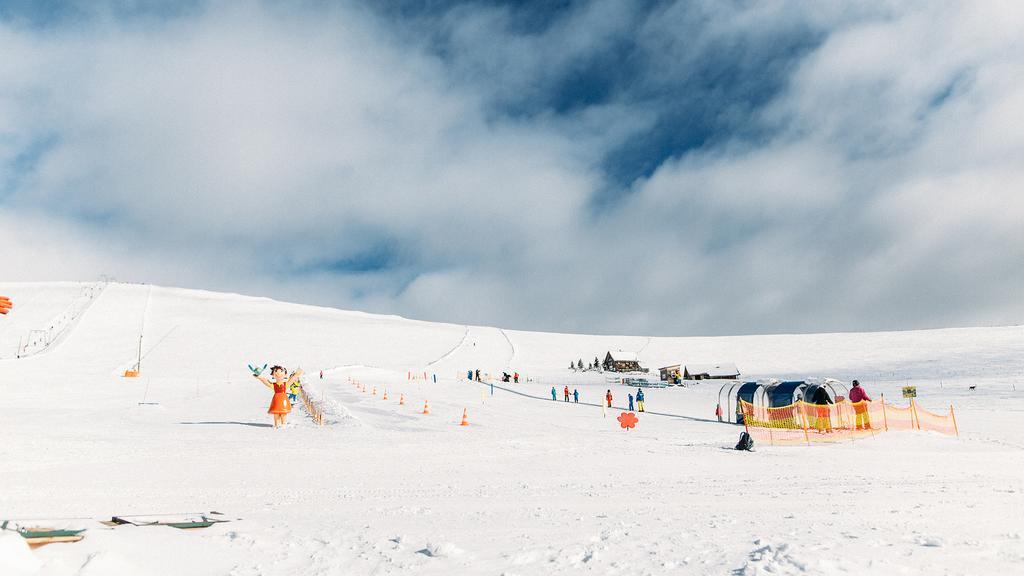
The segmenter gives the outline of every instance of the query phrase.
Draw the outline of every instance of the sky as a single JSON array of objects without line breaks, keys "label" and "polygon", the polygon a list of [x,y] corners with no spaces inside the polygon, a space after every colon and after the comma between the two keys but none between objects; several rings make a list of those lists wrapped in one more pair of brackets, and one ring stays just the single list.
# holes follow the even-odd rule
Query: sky
[{"label": "sky", "polygon": [[907,329],[1024,323],[1024,24],[1024,6],[1017,2],[606,1],[131,1],[0,1],[0,235],[3,281],[90,280],[106,275],[125,281],[226,291],[429,320],[533,330],[611,334],[700,335]]}]

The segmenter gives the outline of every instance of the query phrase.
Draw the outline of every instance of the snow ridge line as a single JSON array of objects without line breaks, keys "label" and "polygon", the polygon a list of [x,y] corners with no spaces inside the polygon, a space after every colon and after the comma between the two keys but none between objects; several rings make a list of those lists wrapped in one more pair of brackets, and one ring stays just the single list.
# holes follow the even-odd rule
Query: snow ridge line
[{"label": "snow ridge line", "polygon": [[[718,423],[722,423],[717,420],[708,419],[671,413],[650,411],[644,411],[643,414],[647,414],[659,416],[683,419],[697,422]],[[489,386],[527,398],[549,402],[553,401],[544,396],[539,396],[515,390],[498,385],[485,382],[477,382],[485,387]],[[582,406],[601,407],[603,404],[586,402],[562,402],[568,404]],[[614,405],[609,408],[620,410],[627,411],[627,407],[616,406]]]},{"label": "snow ridge line", "polygon": [[638,356],[648,347],[652,340],[652,337],[647,337],[647,339],[644,345],[639,349],[635,352]]},{"label": "snow ridge line", "polygon": [[438,358],[426,364],[426,368],[427,367],[431,366],[449,357],[460,348],[461,348],[467,339],[469,334],[469,327],[470,326],[466,325],[462,339],[451,349]]},{"label": "snow ridge line", "polygon": [[505,339],[509,345],[511,349],[511,355],[509,360],[505,366],[511,369],[511,365],[514,360],[516,356],[517,352],[514,345],[511,340],[503,329],[498,328],[499,331]]}]

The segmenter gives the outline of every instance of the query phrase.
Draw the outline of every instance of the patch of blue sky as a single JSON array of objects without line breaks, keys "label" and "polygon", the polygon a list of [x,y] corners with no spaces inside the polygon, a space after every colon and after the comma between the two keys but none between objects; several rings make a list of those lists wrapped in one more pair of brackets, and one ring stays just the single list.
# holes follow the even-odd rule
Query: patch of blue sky
[{"label": "patch of blue sky", "polygon": [[973,71],[963,71],[958,73],[944,86],[933,94],[926,106],[926,114],[942,107],[951,99],[958,94],[966,90],[973,79]]},{"label": "patch of blue sky", "polygon": [[397,250],[387,243],[376,243],[358,252],[331,259],[320,260],[297,267],[296,272],[302,274],[313,274],[322,273],[348,275],[357,275],[381,272],[400,265]]},{"label": "patch of blue sky", "polygon": [[92,0],[73,1],[63,0],[0,0],[0,20],[37,28],[44,28],[56,26],[72,26],[90,21],[97,16],[110,17],[122,20],[165,20],[195,14],[207,3],[203,0],[128,0],[114,1]]},{"label": "patch of blue sky", "polygon": [[23,148],[3,167],[3,171],[0,175],[0,200],[16,192],[28,176],[35,171],[40,161],[45,154],[56,147],[59,142],[59,137],[55,133],[36,138]]},{"label": "patch of blue sky", "polygon": [[582,2],[571,0],[375,0],[368,3],[378,11],[390,17],[425,19],[441,17],[449,13],[463,8],[504,10],[508,15],[509,32],[528,34],[540,33],[547,29],[562,16],[568,13]]}]

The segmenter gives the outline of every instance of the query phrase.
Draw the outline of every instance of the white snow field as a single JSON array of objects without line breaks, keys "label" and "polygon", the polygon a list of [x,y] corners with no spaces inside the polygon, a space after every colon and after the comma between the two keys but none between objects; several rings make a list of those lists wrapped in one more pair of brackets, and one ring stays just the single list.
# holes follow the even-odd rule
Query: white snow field
[{"label": "white snow field", "polygon": [[[82,575],[587,574],[1020,574],[1024,569],[1024,332],[1021,327],[954,329],[907,332],[688,338],[658,338],[549,334],[442,324],[278,302],[269,299],[142,285],[108,284],[62,339],[41,353],[19,359],[0,349],[0,517],[25,527],[86,528],[84,541],[27,550],[10,532],[0,533],[0,574]],[[641,414],[637,429],[626,431],[596,404],[610,387],[620,407],[628,388],[606,385],[602,374],[577,375],[567,369],[570,360],[590,361],[609,350],[633,352],[650,369],[682,362],[736,362],[746,379],[805,377],[859,378],[871,394],[901,405],[900,386],[917,385],[919,405],[940,413],[955,405],[960,438],[923,432],[891,432],[856,442],[786,447],[758,445],[753,453],[732,450],[741,428],[715,421],[719,382],[647,391],[647,409],[667,415]],[[12,296],[16,308],[0,321],[0,341],[5,347],[66,309],[84,285],[0,283],[0,293]],[[306,369],[305,386],[328,407],[325,425],[317,427],[298,404],[282,430],[270,428],[269,391],[248,374],[248,362]],[[214,510],[231,521],[196,530],[99,523],[114,516],[180,518]],[[518,371],[532,382],[503,385],[525,396],[464,380],[467,369]],[[143,360],[139,379],[120,376],[135,363],[141,330]],[[560,401],[564,385],[580,390],[582,406]],[[439,381],[407,380],[408,372],[436,374]],[[378,394],[358,391],[353,378]],[[471,425],[458,426],[465,408]]]}]

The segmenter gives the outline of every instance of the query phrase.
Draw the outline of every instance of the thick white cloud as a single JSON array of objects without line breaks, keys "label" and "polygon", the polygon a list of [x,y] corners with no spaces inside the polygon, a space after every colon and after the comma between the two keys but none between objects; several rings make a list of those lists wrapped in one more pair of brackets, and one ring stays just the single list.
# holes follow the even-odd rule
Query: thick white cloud
[{"label": "thick white cloud", "polygon": [[[39,28],[0,22],[0,238],[17,253],[5,279],[83,278],[105,273],[126,279],[239,291],[444,320],[540,329],[671,334],[916,327],[944,324],[1011,323],[1024,318],[1024,201],[1018,193],[1024,180],[1024,55],[1021,44],[1022,10],[1012,3],[869,5],[852,14],[832,6],[779,3],[744,6],[682,3],[642,14],[623,3],[596,3],[576,11],[538,35],[514,30],[509,10],[461,7],[430,23],[399,27],[360,7],[285,10],[281,5],[215,4],[166,20],[92,17],[79,24]],[[724,136],[671,158],[598,211],[592,201],[617,185],[601,168],[618,146],[652,128],[672,99],[648,97],[673,78],[686,83],[713,47],[736,59],[780,33],[807,34],[821,43],[780,71],[783,89],[753,113],[722,104],[722,114],[740,114],[751,135]],[[640,56],[635,82],[608,99],[564,113],[544,109],[544,96],[583,58],[598,59],[611,41],[629,42]],[[450,40],[440,57],[424,39],[403,36],[436,25]],[[534,101],[530,114],[501,114],[502,106],[519,106]]]}]

